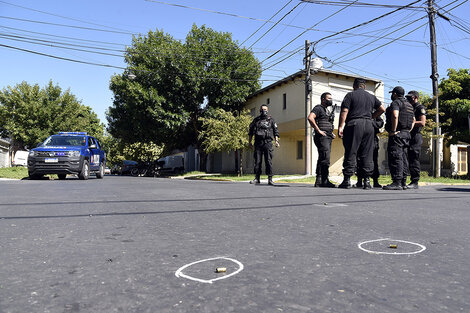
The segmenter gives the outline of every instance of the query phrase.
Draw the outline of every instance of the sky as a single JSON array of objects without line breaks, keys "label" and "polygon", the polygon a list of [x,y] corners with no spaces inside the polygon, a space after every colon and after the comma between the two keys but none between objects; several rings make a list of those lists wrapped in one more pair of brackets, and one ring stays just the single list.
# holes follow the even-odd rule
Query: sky
[{"label": "sky", "polygon": [[[113,97],[108,85],[113,74],[121,74],[126,66],[123,55],[126,47],[131,45],[133,36],[144,35],[151,30],[162,30],[176,39],[183,41],[193,25],[204,25],[220,32],[229,32],[241,46],[252,50],[264,69],[261,81],[264,87],[304,68],[305,40],[311,41],[316,57],[322,58],[325,69],[380,79],[385,85],[385,103],[390,103],[388,91],[398,84],[407,90],[417,90],[432,95],[431,66],[429,28],[427,13],[427,1],[395,0],[336,0],[332,1],[312,0],[308,2],[296,0],[240,0],[236,1],[204,0],[0,0],[0,89],[25,82],[43,87],[50,81],[64,90],[68,89],[85,105],[90,106],[102,122],[106,122],[106,110],[112,105]],[[470,3],[466,0],[435,0],[436,8],[440,14],[436,19],[438,70],[441,79],[446,77],[448,68],[470,68]]]}]

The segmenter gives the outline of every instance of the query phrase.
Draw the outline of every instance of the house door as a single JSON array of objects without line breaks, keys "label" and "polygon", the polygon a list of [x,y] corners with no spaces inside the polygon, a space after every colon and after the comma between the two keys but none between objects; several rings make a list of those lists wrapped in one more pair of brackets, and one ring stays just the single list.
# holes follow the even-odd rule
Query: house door
[{"label": "house door", "polygon": [[459,147],[458,150],[458,175],[465,175],[468,173],[467,162],[467,148],[461,147]]}]

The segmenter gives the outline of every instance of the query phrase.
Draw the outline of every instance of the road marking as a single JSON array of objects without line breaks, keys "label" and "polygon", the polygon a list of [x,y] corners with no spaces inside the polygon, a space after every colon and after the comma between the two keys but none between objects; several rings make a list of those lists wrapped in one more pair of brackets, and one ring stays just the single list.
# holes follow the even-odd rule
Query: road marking
[{"label": "road marking", "polygon": [[[417,254],[422,252],[427,249],[426,248],[425,246],[418,243],[411,242],[409,241],[399,240],[387,238],[381,238],[383,239],[378,239],[366,241],[362,242],[358,244],[359,249],[360,249],[366,252],[374,254],[381,254],[400,255],[404,255]],[[406,243],[420,247],[420,250],[409,252],[393,252],[377,251],[369,250],[365,248],[362,247],[362,245],[369,243],[381,241],[385,241],[386,240],[395,242],[399,242]]]},{"label": "road marking", "polygon": [[[187,264],[181,267],[175,272],[175,276],[179,278],[184,278],[195,281],[203,283],[207,283],[211,284],[215,281],[225,279],[235,275],[242,271],[244,268],[243,264],[237,260],[231,258],[223,257],[214,257],[216,258],[212,258],[201,260]],[[190,276],[183,273],[183,270],[193,265],[204,262],[209,261],[217,260],[219,259],[228,260],[237,264],[239,268],[238,269],[238,270],[234,272],[224,276],[213,279],[207,280],[202,279]]]}]

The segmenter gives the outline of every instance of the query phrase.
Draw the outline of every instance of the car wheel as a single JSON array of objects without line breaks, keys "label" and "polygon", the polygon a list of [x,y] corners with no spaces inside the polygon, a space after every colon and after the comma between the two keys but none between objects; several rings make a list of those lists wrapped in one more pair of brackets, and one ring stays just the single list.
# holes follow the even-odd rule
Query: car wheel
[{"label": "car wheel", "polygon": [[83,180],[87,180],[89,177],[89,165],[88,160],[84,160],[82,166],[81,172],[79,174],[79,179]]},{"label": "car wheel", "polygon": [[40,174],[29,174],[29,179],[32,180],[37,180],[42,178],[44,176]]},{"label": "car wheel", "polygon": [[98,179],[102,179],[104,176],[105,166],[103,162],[101,164],[100,162],[100,167],[98,173],[97,171],[96,176]]},{"label": "car wheel", "polygon": [[63,180],[66,179],[66,174],[58,174],[58,176],[59,180]]},{"label": "car wheel", "polygon": [[135,177],[139,175],[139,169],[137,168],[133,168],[130,172],[131,175]]}]

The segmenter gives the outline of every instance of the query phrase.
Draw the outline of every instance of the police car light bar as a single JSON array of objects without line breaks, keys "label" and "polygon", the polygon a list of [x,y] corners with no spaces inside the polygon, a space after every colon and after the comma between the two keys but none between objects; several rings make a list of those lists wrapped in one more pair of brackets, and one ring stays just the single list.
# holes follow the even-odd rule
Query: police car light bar
[{"label": "police car light bar", "polygon": [[59,135],[87,135],[87,132],[58,132]]}]

